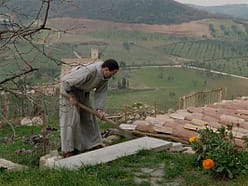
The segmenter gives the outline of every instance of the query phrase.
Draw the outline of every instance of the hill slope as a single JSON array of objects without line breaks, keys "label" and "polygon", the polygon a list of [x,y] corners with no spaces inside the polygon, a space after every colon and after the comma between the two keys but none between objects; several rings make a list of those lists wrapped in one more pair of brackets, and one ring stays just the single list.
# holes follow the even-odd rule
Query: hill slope
[{"label": "hill slope", "polygon": [[218,13],[219,14],[223,14],[239,18],[248,19],[248,5],[244,4],[242,5],[233,5],[215,6],[208,7],[198,6],[193,6],[191,7],[196,8],[200,10],[204,10],[214,14]]},{"label": "hill slope", "polygon": [[117,22],[136,23],[158,24],[162,24],[179,23],[211,17],[211,15],[205,12],[200,11],[176,2],[171,0],[116,0],[82,0],[77,2],[77,4],[80,9],[76,8],[72,10],[68,9],[68,8],[63,11],[68,15],[70,15],[73,17],[83,17],[91,19],[96,19],[109,20]]},{"label": "hill slope", "polygon": [[[172,24],[177,23],[188,22],[193,20],[197,20],[206,18],[215,17],[214,15],[176,2],[172,0],[93,0],[76,0],[72,1],[63,1],[63,3],[60,1],[52,1],[52,8],[50,12],[50,17],[71,17],[106,20],[118,22],[135,23],[158,24]],[[37,0],[11,0],[6,2],[9,7],[22,15],[35,17],[35,14],[34,14],[41,4],[41,2]],[[6,12],[6,10],[4,11],[3,6],[0,10],[1,12]]]}]

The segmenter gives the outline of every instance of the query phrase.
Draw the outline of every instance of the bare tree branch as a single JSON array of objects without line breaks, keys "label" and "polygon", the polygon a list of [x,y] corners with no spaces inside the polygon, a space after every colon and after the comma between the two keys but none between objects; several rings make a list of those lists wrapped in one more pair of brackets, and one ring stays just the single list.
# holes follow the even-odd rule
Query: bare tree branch
[{"label": "bare tree branch", "polygon": [[[10,21],[7,29],[3,30],[0,31],[0,38],[3,43],[4,40],[4,44],[1,43],[0,48],[4,47],[9,43],[17,38],[22,38],[20,37],[26,38],[24,37],[30,36],[30,38],[33,34],[38,32],[42,30],[51,30],[51,28],[47,28],[46,26],[49,13],[50,6],[51,0],[42,0],[42,4],[38,12],[34,21],[27,26],[22,26],[16,23],[13,23]],[[33,26],[35,22],[35,21],[39,20],[41,15],[40,15],[43,8],[45,9],[44,12],[45,12],[43,17],[42,20],[42,24],[37,27],[35,27]],[[6,3],[6,1],[2,1],[2,4]]]},{"label": "bare tree branch", "polygon": [[6,80],[0,81],[0,85],[5,83],[9,81],[11,81],[15,79],[25,75],[34,71],[40,70],[36,68],[32,68],[28,70],[23,72],[23,73],[18,74],[11,76],[13,77],[8,78],[4,79]]},{"label": "bare tree branch", "polygon": [[[0,85],[4,84],[26,75],[32,72],[39,70],[38,68],[34,68],[30,63],[30,61],[25,59],[24,55],[26,55],[32,52],[33,48],[40,52],[45,56],[48,57],[45,52],[40,50],[40,48],[35,45],[32,40],[33,39],[33,35],[43,30],[52,30],[46,27],[49,13],[50,7],[52,0],[41,0],[41,5],[37,11],[34,19],[28,24],[22,25],[10,19],[10,20],[6,19],[6,28],[1,30],[0,31],[0,51],[6,51],[6,48],[14,49],[13,53],[13,57],[16,61],[16,65],[20,67],[20,72],[16,72],[13,74],[8,75],[8,77],[0,81]],[[20,50],[17,45],[20,41],[28,41],[32,48],[31,47],[29,51],[23,52],[21,47]],[[10,10],[6,4],[9,0],[0,0],[0,5],[6,7]],[[38,23],[40,20],[42,24],[38,25]],[[9,19],[11,17],[6,14]],[[7,51],[10,52],[11,50]]]}]

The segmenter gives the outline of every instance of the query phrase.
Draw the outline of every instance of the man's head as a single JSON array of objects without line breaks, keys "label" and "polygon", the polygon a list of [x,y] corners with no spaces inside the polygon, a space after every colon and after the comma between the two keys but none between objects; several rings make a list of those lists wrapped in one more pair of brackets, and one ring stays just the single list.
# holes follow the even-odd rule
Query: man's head
[{"label": "man's head", "polygon": [[116,60],[112,59],[107,59],[109,60],[104,61],[102,65],[102,71],[104,78],[108,79],[109,78],[110,78],[118,72],[119,68],[119,66]]}]

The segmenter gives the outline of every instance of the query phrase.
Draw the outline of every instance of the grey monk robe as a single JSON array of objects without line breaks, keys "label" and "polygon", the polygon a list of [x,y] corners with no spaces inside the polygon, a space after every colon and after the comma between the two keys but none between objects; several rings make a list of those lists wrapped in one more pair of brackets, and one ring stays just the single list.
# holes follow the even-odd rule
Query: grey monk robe
[{"label": "grey monk robe", "polygon": [[[60,114],[61,149],[63,152],[67,152],[72,151],[75,149],[82,151],[91,148],[100,144],[102,140],[100,130],[96,122],[96,119],[94,115],[87,112],[77,106],[71,106],[68,100],[62,96],[60,98],[60,109],[59,116]],[[108,84],[108,80],[104,79],[103,75],[101,71],[101,66],[103,62],[99,62],[91,64],[79,66],[71,70],[69,73],[62,77],[61,88],[61,92],[67,94],[71,94],[75,95],[78,101],[86,106],[91,107],[90,100],[90,92],[95,91],[95,100],[96,108],[103,109],[105,98],[107,94]]]}]

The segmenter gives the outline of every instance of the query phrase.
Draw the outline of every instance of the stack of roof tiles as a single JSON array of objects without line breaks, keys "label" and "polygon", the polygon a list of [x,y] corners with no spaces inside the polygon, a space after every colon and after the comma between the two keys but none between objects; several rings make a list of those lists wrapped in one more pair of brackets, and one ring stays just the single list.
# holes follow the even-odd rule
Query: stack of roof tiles
[{"label": "stack of roof tiles", "polygon": [[148,117],[144,120],[137,120],[133,123],[135,127],[131,128],[138,131],[149,133],[157,133],[169,135],[179,138],[183,140],[188,141],[190,137],[198,135],[197,130],[207,127],[209,127],[216,130],[222,126],[227,127],[232,125],[232,131],[234,136],[235,144],[241,148],[244,144],[243,136],[244,137],[248,134],[248,97],[243,97],[232,100],[224,100],[221,102],[212,104],[202,107],[191,107],[171,113],[162,114],[155,117]]}]

